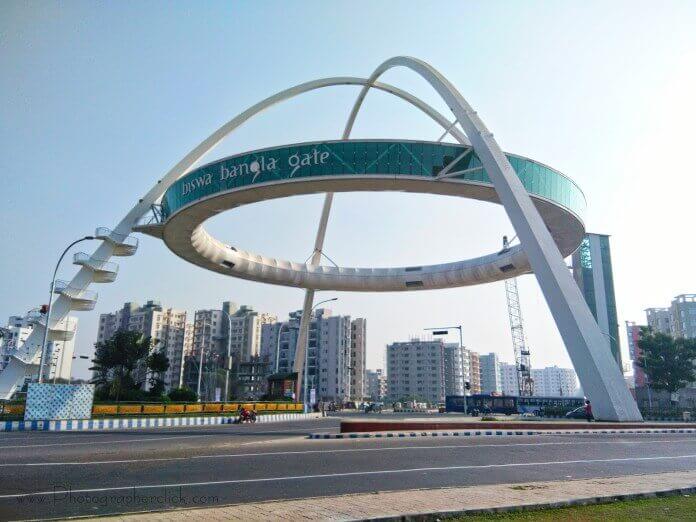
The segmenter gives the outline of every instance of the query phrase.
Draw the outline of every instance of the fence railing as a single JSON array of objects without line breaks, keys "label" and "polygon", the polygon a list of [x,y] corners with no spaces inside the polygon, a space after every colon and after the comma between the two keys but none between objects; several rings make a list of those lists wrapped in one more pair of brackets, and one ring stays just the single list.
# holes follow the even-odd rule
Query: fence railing
[{"label": "fence railing", "polygon": [[304,407],[301,403],[275,402],[214,402],[212,403],[129,403],[111,404],[94,404],[92,411],[93,416],[104,416],[153,415],[162,414],[166,415],[207,414],[231,414],[237,412],[239,408],[252,409],[258,412],[302,412]]},{"label": "fence railing", "polygon": [[[303,411],[302,403],[276,402],[231,402],[223,403],[218,403],[134,403],[94,404],[92,410],[92,416],[96,417],[111,416],[158,415],[217,414],[232,414],[238,411],[240,406],[248,410],[252,409],[258,412],[283,412],[290,413]],[[22,417],[25,412],[25,403],[5,403],[0,405],[0,415],[4,417]]]}]

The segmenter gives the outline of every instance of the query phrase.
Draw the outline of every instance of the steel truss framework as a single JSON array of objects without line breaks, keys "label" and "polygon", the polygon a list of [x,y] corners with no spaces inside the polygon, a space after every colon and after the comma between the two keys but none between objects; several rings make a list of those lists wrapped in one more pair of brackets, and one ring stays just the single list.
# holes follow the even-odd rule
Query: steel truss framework
[{"label": "steel truss framework", "polygon": [[[607,343],[569,272],[551,235],[517,175],[495,140],[476,113],[451,83],[427,63],[411,57],[394,57],[379,66],[368,79],[349,77],[330,78],[304,83],[283,91],[256,104],[222,126],[181,160],[141,198],[113,230],[114,235],[127,236],[160,198],[169,186],[189,171],[200,159],[243,123],[272,105],[312,90],[337,85],[361,85],[362,89],[349,116],[342,138],[348,139],[365,97],[371,88],[383,90],[404,99],[430,116],[460,143],[472,147],[487,172],[520,240],[549,306],[585,391],[594,404],[595,415],[601,419],[625,421],[641,420],[641,415],[625,384],[620,370],[611,357]],[[65,320],[71,308],[71,298],[61,294],[54,303],[51,322],[46,325],[38,324],[24,345],[29,356],[23,358],[13,357],[10,362],[11,372],[4,371],[0,379],[0,397],[8,397],[24,379],[24,374],[35,371],[33,363],[45,327],[51,333],[64,330]],[[383,73],[394,67],[407,67],[425,79],[447,104],[461,130],[448,119],[414,96],[395,87],[376,82]],[[117,243],[105,239],[90,258],[99,264],[85,263],[68,285],[73,288],[85,289],[104,273],[103,265],[115,254]],[[305,296],[301,326],[295,358],[295,369],[302,370],[314,290],[307,289]],[[333,195],[328,193],[325,199],[311,261],[313,266],[320,262]]]}]

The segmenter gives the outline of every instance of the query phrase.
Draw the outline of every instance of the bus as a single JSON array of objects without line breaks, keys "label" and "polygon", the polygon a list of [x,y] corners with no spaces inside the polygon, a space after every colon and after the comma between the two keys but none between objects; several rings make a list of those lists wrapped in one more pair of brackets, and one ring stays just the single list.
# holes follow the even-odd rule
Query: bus
[{"label": "bus", "polygon": [[562,415],[584,404],[583,398],[577,397],[534,397],[501,396],[486,394],[475,394],[470,396],[447,396],[445,406],[446,412],[464,412],[464,401],[466,400],[467,409],[469,414],[475,414],[496,413],[508,415],[524,413],[538,415],[553,413],[553,415]]}]

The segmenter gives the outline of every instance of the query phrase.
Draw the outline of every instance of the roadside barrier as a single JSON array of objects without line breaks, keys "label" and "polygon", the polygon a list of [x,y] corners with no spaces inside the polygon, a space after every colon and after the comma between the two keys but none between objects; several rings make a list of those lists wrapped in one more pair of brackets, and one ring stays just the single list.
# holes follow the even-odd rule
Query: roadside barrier
[{"label": "roadside barrier", "polygon": [[304,409],[302,403],[274,402],[213,402],[197,403],[131,403],[109,404],[94,404],[92,411],[93,417],[114,416],[157,415],[172,415],[228,413],[232,414],[237,412],[241,406],[248,410],[253,409],[259,412],[300,412]]},{"label": "roadside barrier", "polygon": [[[137,417],[47,421],[0,421],[0,432],[7,431],[93,431],[139,429],[144,428],[160,428],[194,426],[204,426],[233,424],[237,418],[236,416],[220,416],[190,417],[182,416],[180,417]],[[257,423],[272,423],[290,421],[300,421],[321,418],[321,413],[282,413],[273,415],[261,415],[257,417]]]},{"label": "roadside barrier", "polygon": [[596,430],[480,430],[452,431],[420,431],[398,432],[338,433],[329,434],[321,433],[308,435],[308,439],[356,439],[379,438],[404,438],[427,437],[494,437],[553,435],[570,435],[587,434],[591,435],[632,434],[696,434],[696,428],[667,428],[663,429],[628,429],[624,430],[618,429]]},{"label": "roadside barrier", "polygon": [[[227,402],[199,403],[119,403],[113,404],[105,403],[92,405],[92,418],[149,415],[178,415],[207,414],[235,414],[241,406],[248,410],[254,409],[258,412],[281,412],[296,413],[304,411],[302,403],[276,402]],[[0,404],[0,415],[5,415],[11,418],[23,417],[25,410],[25,403],[16,403],[12,404]]]}]

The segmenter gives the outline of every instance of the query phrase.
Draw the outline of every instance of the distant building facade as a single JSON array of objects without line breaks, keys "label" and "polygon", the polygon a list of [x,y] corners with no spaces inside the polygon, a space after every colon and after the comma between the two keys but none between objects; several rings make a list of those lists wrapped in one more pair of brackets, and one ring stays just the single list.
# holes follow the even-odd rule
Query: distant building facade
[{"label": "distant building facade", "polygon": [[675,297],[671,304],[670,308],[672,313],[674,334],[675,337],[696,338],[696,294],[683,294]]},{"label": "distant building facade", "polygon": [[[183,374],[184,347],[186,328],[186,311],[170,308],[164,308],[158,300],[148,300],[145,305],[141,306],[133,302],[127,302],[121,309],[114,312],[100,315],[97,338],[97,343],[105,342],[120,330],[135,331],[153,339],[153,350],[164,349],[166,355],[169,360],[169,368],[164,377],[165,392],[181,385]],[[139,368],[135,374],[136,380],[142,383],[144,390],[148,387],[146,372],[144,368]]]},{"label": "distant building facade", "polygon": [[366,336],[367,332],[366,319],[359,318],[351,321],[351,397],[356,400],[361,400],[367,396],[367,386],[365,381],[366,369]]},{"label": "distant building facade", "polygon": [[532,369],[531,371],[534,382],[534,396],[544,396],[559,397],[557,396],[570,397],[577,396],[579,391],[577,377],[575,371],[572,369],[554,366],[538,369]]},{"label": "distant building facade", "polygon": [[580,246],[572,256],[573,274],[576,281],[601,331],[607,339],[613,357],[621,369],[622,367],[621,352],[619,342],[619,330],[613,276],[609,236],[601,234],[586,233]]},{"label": "distant building facade", "polygon": [[672,314],[670,308],[649,308],[645,310],[648,325],[652,330],[669,335],[674,335],[674,328],[672,322]]},{"label": "distant building facade", "polygon": [[470,382],[470,367],[468,350],[456,343],[445,343],[444,347],[445,383],[445,395],[465,395],[466,387],[466,382]]},{"label": "distant building facade", "polygon": [[[366,321],[362,319],[352,320],[350,316],[334,316],[329,309],[318,309],[313,313],[309,328],[307,356],[308,390],[316,389],[316,400],[321,401],[343,402],[350,399],[359,400],[364,392],[364,377],[363,373],[366,338]],[[260,356],[269,360],[271,371],[281,373],[291,373],[293,368],[300,321],[302,312],[298,311],[289,314],[289,321],[266,324],[262,325]],[[356,366],[352,358],[353,352],[360,361]],[[352,388],[352,382],[356,382],[356,389]],[[356,337],[351,337],[354,332]]]},{"label": "distant building facade", "polygon": [[393,401],[406,400],[426,401],[432,404],[444,402],[446,389],[445,362],[445,345],[442,340],[422,341],[417,338],[410,341],[402,342],[395,342],[387,346],[386,354],[389,398]]},{"label": "distant building facade", "polygon": [[481,381],[480,353],[473,351],[469,351],[469,363],[470,371],[469,369],[470,385],[470,394],[478,394],[482,393]]},{"label": "distant building facade", "polygon": [[[223,398],[225,378],[224,369],[230,368],[229,381],[236,383],[234,387],[230,386],[228,390],[233,396],[239,395],[246,397],[257,394],[259,388],[256,381],[259,372],[268,370],[268,360],[259,360],[263,325],[276,322],[275,315],[256,311],[246,304],[239,307],[232,301],[224,301],[219,309],[199,310],[195,312],[192,334],[187,333],[191,338],[186,349],[186,359],[185,382],[188,388],[197,389],[201,359],[201,352],[203,352],[203,374],[200,378],[201,382],[201,393],[208,400],[213,400],[219,395],[224,401],[230,398]],[[228,362],[228,349],[230,358]]]},{"label": "distant building facade", "polygon": [[496,393],[501,393],[502,389],[500,371],[500,363],[496,353],[492,352],[488,354],[479,356],[480,364],[481,388],[481,393],[485,394]]},{"label": "distant building facade", "polygon": [[517,371],[517,366],[514,364],[504,362],[500,362],[499,366],[500,372],[500,381],[502,393],[507,396],[519,396],[519,387]]},{"label": "distant building facade", "polygon": [[367,390],[366,395],[371,399],[369,400],[379,402],[384,401],[388,394],[387,379],[382,369],[377,369],[375,370],[366,370],[365,377],[366,386]]}]

